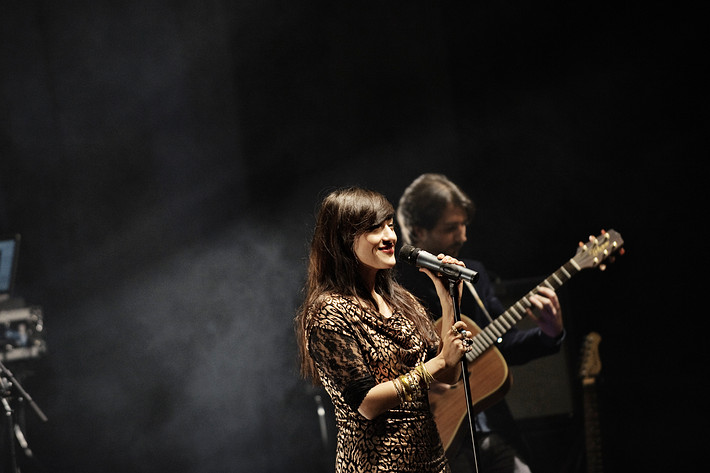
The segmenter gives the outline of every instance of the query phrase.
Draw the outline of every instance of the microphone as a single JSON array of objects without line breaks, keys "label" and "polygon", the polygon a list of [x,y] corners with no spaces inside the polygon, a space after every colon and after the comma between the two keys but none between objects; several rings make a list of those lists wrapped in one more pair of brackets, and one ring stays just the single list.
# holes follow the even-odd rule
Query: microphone
[{"label": "microphone", "polygon": [[478,279],[478,273],[468,268],[454,264],[447,264],[443,263],[434,255],[421,249],[405,244],[400,250],[399,255],[402,260],[417,267],[424,267],[436,273],[440,273],[450,279],[461,279],[475,283]]}]

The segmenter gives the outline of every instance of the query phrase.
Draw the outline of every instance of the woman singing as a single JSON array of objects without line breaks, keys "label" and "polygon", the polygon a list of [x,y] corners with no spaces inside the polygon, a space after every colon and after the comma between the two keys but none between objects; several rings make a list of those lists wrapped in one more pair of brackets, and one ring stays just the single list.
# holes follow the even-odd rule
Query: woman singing
[{"label": "woman singing", "polygon": [[[321,204],[311,245],[305,299],[295,319],[303,374],[317,383],[322,383],[334,404],[337,430],[336,473],[355,472],[450,472],[429,406],[427,391],[432,382],[455,383],[461,375],[460,360],[467,351],[470,335],[464,322],[454,322],[454,308],[446,283],[427,269],[422,269],[433,280],[443,308],[443,327],[449,327],[440,336],[435,332],[431,319],[417,300],[392,278],[397,238],[393,226],[394,209],[382,194],[358,188],[348,188],[331,192]],[[464,264],[451,257],[439,255],[443,263]]]}]

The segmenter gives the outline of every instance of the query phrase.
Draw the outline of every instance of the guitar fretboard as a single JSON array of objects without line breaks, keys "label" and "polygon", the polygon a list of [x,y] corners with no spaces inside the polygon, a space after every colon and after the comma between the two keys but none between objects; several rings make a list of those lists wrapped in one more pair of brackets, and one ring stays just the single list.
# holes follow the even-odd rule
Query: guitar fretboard
[{"label": "guitar fretboard", "polygon": [[566,282],[581,269],[576,263],[573,258],[558,269],[534,289],[529,292],[489,324],[480,332],[472,338],[472,350],[465,356],[470,363],[480,356],[517,323],[524,319],[527,314],[526,309],[531,307],[530,297],[536,294],[537,287],[545,286],[551,289],[556,290]]},{"label": "guitar fretboard", "polygon": [[603,461],[601,439],[601,430],[599,420],[599,416],[598,403],[596,389],[593,378],[584,379],[583,388],[584,404],[585,438],[587,473],[603,473]]}]

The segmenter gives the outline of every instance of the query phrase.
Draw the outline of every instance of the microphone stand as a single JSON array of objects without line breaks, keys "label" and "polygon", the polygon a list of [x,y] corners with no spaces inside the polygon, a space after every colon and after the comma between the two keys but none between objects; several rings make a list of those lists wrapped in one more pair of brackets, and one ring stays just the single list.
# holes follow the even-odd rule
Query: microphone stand
[{"label": "microphone stand", "polygon": [[[468,361],[466,356],[463,356],[461,361],[462,367],[462,378],[467,409],[468,422],[472,444],[473,462],[473,473],[478,473],[478,465],[474,423],[474,415],[471,391],[469,380]],[[454,311],[454,322],[461,321],[461,314],[457,288],[457,279],[449,278],[449,293],[453,303]]]},{"label": "microphone stand", "polygon": [[0,371],[2,371],[15,388],[16,388],[20,394],[29,404],[43,423],[49,420],[39,407],[34,401],[28,393],[24,390],[19,382],[14,376],[12,372],[0,361]]},{"label": "microphone stand", "polygon": [[14,429],[14,423],[12,417],[13,410],[5,398],[6,384],[4,378],[0,382],[2,384],[3,394],[1,400],[2,405],[5,412],[7,426],[9,453],[9,463],[12,473],[19,473],[17,461],[14,438],[15,434]]},{"label": "microphone stand", "polygon": [[37,415],[43,422],[47,422],[48,418],[21,385],[10,370],[0,361],[0,389],[2,390],[0,402],[5,413],[8,429],[8,438],[10,453],[10,467],[12,473],[21,473],[17,463],[17,457],[14,440],[16,439],[27,456],[33,456],[20,427],[13,421],[13,410],[7,400],[10,395],[10,390],[14,387],[18,390],[20,397],[27,401]]}]

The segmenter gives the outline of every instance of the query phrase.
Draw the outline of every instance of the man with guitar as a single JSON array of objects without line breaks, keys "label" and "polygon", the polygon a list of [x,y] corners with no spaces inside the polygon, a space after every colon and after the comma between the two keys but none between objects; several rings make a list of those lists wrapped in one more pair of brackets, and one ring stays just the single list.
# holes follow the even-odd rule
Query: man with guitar
[{"label": "man with guitar", "polygon": [[[474,206],[470,198],[457,186],[442,174],[423,174],[413,181],[402,195],[396,212],[403,242],[434,254],[442,253],[456,257],[466,240],[466,227],[474,214]],[[554,291],[542,286],[528,300],[531,308],[536,308],[537,316],[528,307],[525,311],[539,326],[525,331],[513,327],[506,331],[487,352],[495,353],[500,361],[484,369],[477,366],[470,370],[470,386],[485,385],[486,379],[495,369],[503,379],[508,379],[507,364],[516,365],[559,352],[565,334],[559,301]],[[490,406],[475,415],[476,459],[475,464],[482,473],[522,473],[531,471],[523,456],[524,444],[507,405],[501,398],[509,383],[499,386],[495,385],[485,397],[478,399],[472,394],[474,406]],[[474,471],[474,458],[463,389],[440,386],[439,393],[454,394],[463,398],[463,411],[446,420],[436,409],[444,410],[443,401],[437,400],[434,391],[430,395],[432,406],[453,473],[469,473]],[[493,319],[505,312],[505,308],[495,295],[493,285],[483,265],[478,261],[464,260],[465,266],[478,272],[479,278],[475,285],[468,284],[461,301],[461,314],[483,329]],[[438,298],[427,276],[410,265],[399,264],[399,282],[422,300],[436,320],[441,312]],[[476,363],[485,362],[480,358]]]}]

